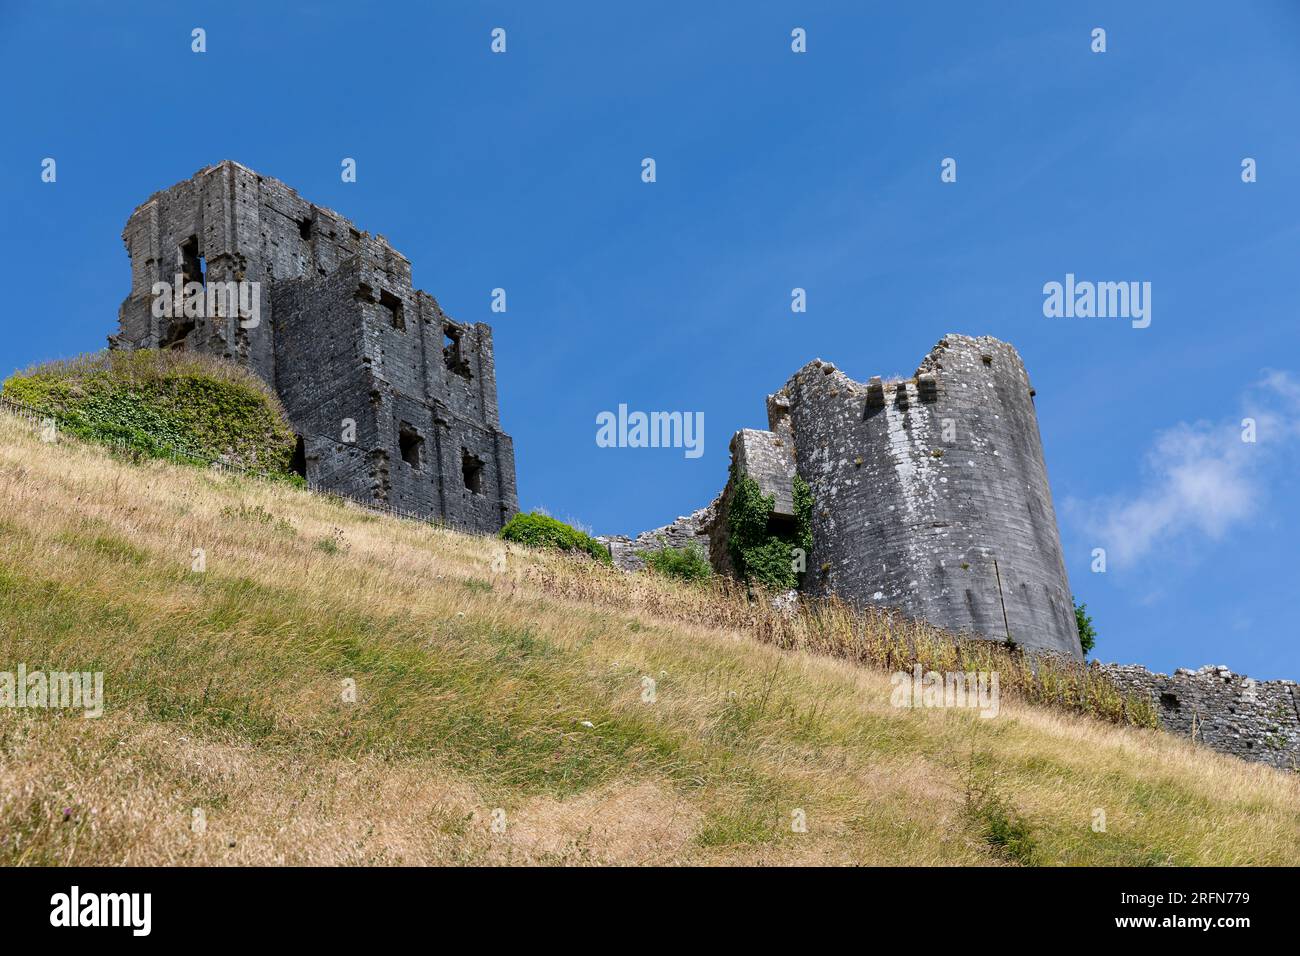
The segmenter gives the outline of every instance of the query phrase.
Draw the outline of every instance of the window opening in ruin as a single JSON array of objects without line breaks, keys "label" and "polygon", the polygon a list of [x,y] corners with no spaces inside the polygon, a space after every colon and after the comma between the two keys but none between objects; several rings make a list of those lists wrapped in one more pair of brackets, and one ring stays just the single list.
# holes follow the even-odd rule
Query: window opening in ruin
[{"label": "window opening in ruin", "polygon": [[305,479],[307,477],[306,472],[305,447],[304,439],[302,435],[296,435],[296,444],[290,466],[292,471]]},{"label": "window opening in ruin", "polygon": [[475,494],[482,494],[482,474],[484,462],[466,449],[462,449],[462,469],[464,482],[466,489]]},{"label": "window opening in ruin", "polygon": [[382,289],[379,296],[379,305],[389,312],[391,323],[393,328],[401,330],[405,329],[404,315],[402,301],[396,296]]},{"label": "window opening in ruin", "polygon": [[444,362],[447,369],[467,379],[471,378],[469,363],[464,358],[461,345],[462,331],[452,326],[444,326],[444,346],[443,350]]},{"label": "window opening in ruin", "polygon": [[192,236],[180,245],[179,250],[180,265],[184,283],[197,282],[201,284],[205,284],[205,260],[200,254],[197,236]]},{"label": "window opening in ruin", "polygon": [[423,443],[423,439],[419,434],[417,429],[408,422],[402,421],[399,427],[399,447],[401,458],[414,468],[420,468],[421,447]]},{"label": "window opening in ruin", "polygon": [[797,531],[797,520],[795,516],[773,512],[768,515],[766,530],[769,536],[781,536]]},{"label": "window opening in ruin", "polygon": [[1180,709],[1180,705],[1178,699],[1173,693],[1160,693],[1160,704],[1163,709],[1168,710],[1175,710]]},{"label": "window opening in ruin", "polygon": [[185,339],[196,328],[196,321],[192,319],[186,319],[178,316],[172,319],[160,338],[159,349],[178,349],[183,348]]}]

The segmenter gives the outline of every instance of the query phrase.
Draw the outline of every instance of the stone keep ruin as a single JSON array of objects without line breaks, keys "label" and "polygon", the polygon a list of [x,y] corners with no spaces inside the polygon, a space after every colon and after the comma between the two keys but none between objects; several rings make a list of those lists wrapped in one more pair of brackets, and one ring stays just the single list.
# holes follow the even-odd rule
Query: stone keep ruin
[{"label": "stone keep ruin", "polygon": [[[333,211],[311,204],[285,184],[227,160],[154,195],[132,213],[123,232],[132,267],[132,290],[120,308],[118,334],[109,338],[116,348],[181,348],[233,359],[253,369],[277,393],[300,440],[296,466],[313,487],[440,520],[463,530],[494,533],[518,510],[513,445],[500,426],[491,332],[486,324],[459,324],[446,315],[431,294],[412,288],[410,263],[381,236],[370,236]],[[191,317],[154,315],[154,283],[173,283],[178,272],[189,283],[257,282],[260,296],[258,323],[241,321],[238,313]]]},{"label": "stone keep ruin", "polygon": [[[793,478],[797,474],[811,489],[813,546],[800,589],[811,595],[834,595],[854,603],[888,606],[946,628],[1082,658],[1028,376],[1014,347],[994,339],[948,335],[935,346],[910,380],[886,383],[877,377],[862,385],[819,359],[806,365],[766,401],[770,431],[742,430],[731,440],[733,471],[751,477],[773,502],[771,521],[790,521],[794,516]],[[608,539],[621,566],[635,566],[638,551],[696,540],[718,570],[730,570],[726,544],[728,491],[724,491],[712,505],[669,526],[629,539]]]}]

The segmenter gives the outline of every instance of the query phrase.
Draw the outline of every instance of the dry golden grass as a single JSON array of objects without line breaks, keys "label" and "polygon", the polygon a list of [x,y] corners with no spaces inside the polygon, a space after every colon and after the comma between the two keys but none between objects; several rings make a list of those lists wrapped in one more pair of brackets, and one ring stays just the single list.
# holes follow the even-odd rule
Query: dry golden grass
[{"label": "dry golden grass", "polygon": [[[899,621],[855,632],[849,619],[787,623],[730,596],[512,548],[499,542],[384,518],[284,486],[158,463],[128,464],[76,442],[44,446],[26,424],[0,415],[0,669],[103,670],[107,711],[99,720],[51,711],[0,710],[0,861],[11,864],[991,864],[1294,864],[1300,861],[1300,779],[1195,748],[1184,740],[1036,705],[1014,692],[991,721],[966,711],[894,709],[888,672],[837,658],[870,640],[938,655]],[[967,809],[965,793],[975,779],[1026,823],[1033,850],[1009,853]],[[655,678],[655,701],[642,700],[643,677]],[[191,571],[194,548],[204,550],[206,571]],[[344,681],[355,681],[356,703],[343,700]],[[1105,833],[1092,830],[1097,809],[1106,813]],[[791,828],[801,810],[807,832]]]}]

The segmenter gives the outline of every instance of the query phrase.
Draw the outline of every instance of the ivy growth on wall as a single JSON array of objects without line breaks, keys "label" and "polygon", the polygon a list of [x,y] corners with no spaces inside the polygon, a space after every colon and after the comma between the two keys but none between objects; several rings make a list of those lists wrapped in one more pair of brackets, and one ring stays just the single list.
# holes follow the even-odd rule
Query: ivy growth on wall
[{"label": "ivy growth on wall", "polygon": [[813,543],[811,527],[813,499],[809,486],[798,475],[793,478],[794,520],[789,522],[771,521],[776,496],[765,496],[757,482],[749,476],[738,474],[733,466],[731,478],[733,489],[727,515],[730,555],[738,573],[743,579],[774,591],[785,591],[799,587]]}]

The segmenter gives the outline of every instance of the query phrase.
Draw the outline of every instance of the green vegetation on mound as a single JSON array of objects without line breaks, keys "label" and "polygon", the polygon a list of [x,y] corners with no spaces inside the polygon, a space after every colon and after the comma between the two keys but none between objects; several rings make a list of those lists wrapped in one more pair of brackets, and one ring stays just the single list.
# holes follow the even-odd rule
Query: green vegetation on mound
[{"label": "green vegetation on mound", "polygon": [[585,553],[602,563],[609,564],[613,562],[609,550],[587,534],[546,514],[535,511],[528,513],[518,513],[501,529],[500,536],[504,540],[529,546],[571,552]]},{"label": "green vegetation on mound", "polygon": [[55,417],[60,430],[83,439],[119,446],[145,456],[189,459],[195,462],[214,459],[276,475],[289,476],[296,440],[276,397],[255,374],[240,366],[215,358],[173,351],[137,350],[104,352],[38,365],[10,377],[3,383],[2,397]]}]

